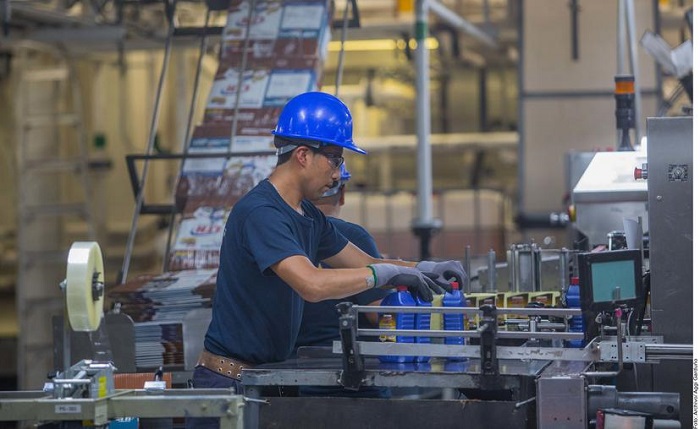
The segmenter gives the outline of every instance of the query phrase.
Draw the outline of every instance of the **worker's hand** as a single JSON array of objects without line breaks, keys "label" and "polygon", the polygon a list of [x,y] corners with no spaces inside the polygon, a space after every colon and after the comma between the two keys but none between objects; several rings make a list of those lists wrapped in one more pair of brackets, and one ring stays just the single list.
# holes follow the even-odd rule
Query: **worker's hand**
[{"label": "worker's hand", "polygon": [[432,301],[433,292],[440,294],[445,292],[446,288],[442,288],[427,275],[416,268],[400,266],[388,263],[380,263],[367,266],[373,271],[375,281],[374,287],[389,288],[402,285],[407,286],[410,292],[415,296],[420,298],[424,301],[428,302]]},{"label": "worker's hand", "polygon": [[464,289],[469,280],[469,278],[460,261],[454,260],[449,261],[438,262],[430,261],[422,261],[417,264],[416,268],[433,279],[434,282],[450,290],[450,282],[455,281],[459,283],[460,289]]}]

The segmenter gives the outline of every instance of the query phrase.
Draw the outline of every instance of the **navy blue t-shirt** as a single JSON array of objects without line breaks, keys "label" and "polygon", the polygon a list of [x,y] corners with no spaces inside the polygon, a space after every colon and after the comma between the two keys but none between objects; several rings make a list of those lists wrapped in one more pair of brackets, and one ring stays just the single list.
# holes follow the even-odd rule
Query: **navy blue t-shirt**
[{"label": "navy blue t-shirt", "polygon": [[264,180],[237,202],[228,217],[221,247],[220,262],[214,299],[212,320],[205,337],[204,347],[212,353],[237,359],[253,364],[284,361],[293,351],[301,321],[304,302],[302,298],[270,269],[272,265],[290,256],[305,255],[315,264],[340,252],[349,243],[313,204],[302,200],[303,215],[299,214],[286,203],[268,180]]},{"label": "navy blue t-shirt", "polygon": [[[390,291],[376,288],[367,290],[348,298],[326,300],[315,303],[305,303],[301,327],[296,344],[297,348],[303,346],[331,346],[334,340],[339,340],[339,318],[335,306],[341,302],[351,302],[358,305],[367,305],[375,301],[383,299]],[[336,218],[327,217],[340,233],[341,233],[351,242],[371,256],[381,258],[379,251],[373,238],[362,226]],[[370,327],[369,323],[364,314],[360,314],[359,324],[360,328]]]}]

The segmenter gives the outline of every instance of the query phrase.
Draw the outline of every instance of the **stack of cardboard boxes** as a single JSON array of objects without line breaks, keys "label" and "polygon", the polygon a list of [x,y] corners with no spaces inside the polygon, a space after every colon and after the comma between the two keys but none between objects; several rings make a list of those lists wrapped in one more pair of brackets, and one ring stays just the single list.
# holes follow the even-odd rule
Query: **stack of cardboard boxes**
[{"label": "stack of cardboard boxes", "polygon": [[[227,214],[238,199],[271,173],[276,161],[271,133],[283,106],[293,96],[319,88],[328,40],[330,36],[330,6],[328,0],[292,0],[256,1],[252,11],[247,0],[232,0],[223,34],[219,67],[207,100],[203,123],[195,129],[187,152],[194,154],[236,154],[231,157],[189,159],[185,162],[176,197],[182,218],[169,258],[169,270],[180,270],[218,267],[219,250]],[[254,152],[258,155],[240,155]]]},{"label": "stack of cardboard boxes", "polygon": [[[220,64],[208,97],[202,124],[195,128],[187,150],[189,154],[205,154],[213,157],[186,159],[177,186],[175,203],[181,215],[168,259],[168,271],[158,276],[145,276],[131,281],[123,290],[130,293],[110,296],[113,300],[120,301],[125,312],[135,318],[137,366],[151,366],[150,363],[181,364],[182,350],[174,346],[176,352],[168,353],[169,344],[183,344],[180,338],[166,338],[165,331],[172,332],[172,324],[183,323],[183,311],[210,306],[219,260],[219,253],[227,217],[232,207],[241,197],[272,172],[276,162],[271,132],[285,103],[294,95],[318,89],[330,32],[331,0],[231,0],[220,52]],[[163,284],[160,278],[177,279],[176,286]],[[254,3],[254,9],[250,11],[249,3]],[[201,278],[208,279],[203,286]]]}]

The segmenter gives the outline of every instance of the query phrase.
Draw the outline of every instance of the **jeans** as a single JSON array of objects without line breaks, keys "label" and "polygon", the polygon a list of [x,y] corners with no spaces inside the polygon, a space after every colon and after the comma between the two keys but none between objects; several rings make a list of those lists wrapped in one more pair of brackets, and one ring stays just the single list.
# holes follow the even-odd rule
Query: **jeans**
[{"label": "jeans", "polygon": [[[201,366],[197,366],[194,370],[192,379],[194,388],[231,388],[235,394],[243,394],[243,387],[240,381],[225,376]],[[220,425],[219,418],[186,418],[186,429],[218,429]]]}]

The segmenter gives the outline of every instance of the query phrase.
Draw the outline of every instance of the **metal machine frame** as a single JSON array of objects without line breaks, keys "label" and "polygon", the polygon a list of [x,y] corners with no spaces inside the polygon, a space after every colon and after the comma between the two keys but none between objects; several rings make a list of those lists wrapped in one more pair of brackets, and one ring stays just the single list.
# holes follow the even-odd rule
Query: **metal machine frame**
[{"label": "metal machine frame", "polygon": [[[580,315],[580,310],[541,308],[507,309],[508,313],[530,316],[532,331],[524,332],[498,330],[498,309],[492,306],[457,308],[433,307],[379,307],[339,304],[341,341],[334,343],[333,352],[343,356],[309,359],[298,359],[244,370],[242,376],[246,397],[259,398],[266,386],[343,386],[349,390],[356,390],[363,386],[450,388],[471,392],[477,391],[502,395],[496,401],[456,401],[470,409],[462,414],[472,421],[488,416],[489,427],[533,427],[536,419],[538,428],[585,428],[590,419],[589,392],[607,392],[597,396],[596,406],[624,406],[637,411],[653,409],[657,419],[675,419],[678,415],[679,395],[666,393],[642,394],[629,393],[638,400],[620,401],[620,394],[608,392],[609,385],[592,388],[588,381],[615,376],[618,372],[592,370],[596,364],[616,363],[620,369],[624,363],[654,363],[664,359],[691,359],[693,346],[662,343],[658,337],[623,337],[621,331],[619,337],[599,337],[581,349],[549,347],[544,344],[526,347],[500,346],[497,340],[510,339],[534,340],[543,342],[582,337],[583,333],[565,332],[537,332],[547,323],[538,318],[546,316]],[[452,313],[481,314],[481,327],[475,331],[460,331],[357,329],[357,313],[378,311],[425,313]],[[382,334],[437,337],[458,336],[480,339],[480,345],[457,346],[440,344],[367,342],[357,340],[358,335],[378,335]],[[320,398],[272,398],[271,405],[280,404],[277,411],[311,413],[305,404]],[[425,364],[383,364],[372,358],[381,355],[404,355],[431,356],[436,358]],[[446,415],[453,416],[454,401],[432,401],[434,424],[444,421]],[[246,419],[249,427],[257,427],[259,421],[265,422],[274,407],[259,409],[254,403],[247,411]],[[407,400],[382,400],[384,414],[400,419]],[[336,410],[348,405],[348,398],[324,398]],[[372,399],[353,399],[352,408],[357,412],[364,406],[371,407]],[[551,411],[547,398],[558,397],[560,405],[562,394],[566,397],[566,404]],[[362,412],[364,417],[373,422],[371,413]],[[496,412],[507,408],[511,413]],[[449,360],[460,357],[462,361]],[[343,422],[333,422],[342,427]]]}]

